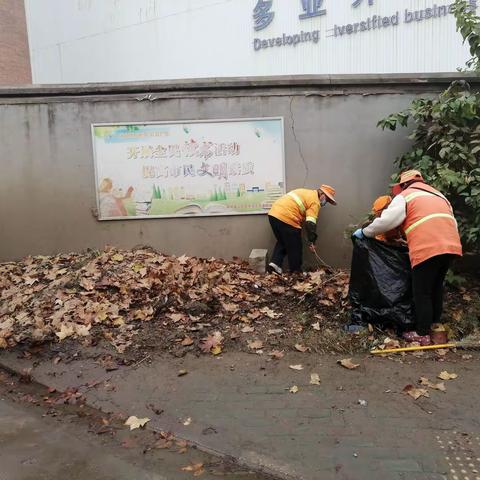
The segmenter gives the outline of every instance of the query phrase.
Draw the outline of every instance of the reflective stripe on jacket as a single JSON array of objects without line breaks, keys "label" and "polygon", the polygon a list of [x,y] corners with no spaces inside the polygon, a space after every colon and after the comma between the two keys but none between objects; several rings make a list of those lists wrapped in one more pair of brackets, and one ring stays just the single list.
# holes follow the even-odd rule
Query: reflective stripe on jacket
[{"label": "reflective stripe on jacket", "polygon": [[296,189],[283,196],[273,204],[268,214],[296,228],[302,228],[303,221],[308,221],[316,224],[320,208],[320,199],[319,201],[317,190],[301,189]]},{"label": "reflective stripe on jacket", "polygon": [[423,183],[414,183],[401,193],[406,203],[406,217],[403,223],[402,227],[407,239],[412,268],[434,256],[445,254],[462,255],[462,248],[456,220],[450,203],[442,194],[432,187]]}]

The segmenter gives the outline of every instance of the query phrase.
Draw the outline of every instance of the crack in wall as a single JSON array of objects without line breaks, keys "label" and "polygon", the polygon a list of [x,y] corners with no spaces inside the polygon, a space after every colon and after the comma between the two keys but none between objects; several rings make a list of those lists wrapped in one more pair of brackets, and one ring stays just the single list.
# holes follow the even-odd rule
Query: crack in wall
[{"label": "crack in wall", "polygon": [[297,144],[298,151],[303,164],[305,169],[305,176],[304,181],[302,186],[305,187],[309,173],[309,170],[308,165],[304,157],[301,144],[297,137],[295,127],[295,120],[292,107],[293,103],[293,101],[296,97],[292,96],[290,102],[290,107],[289,105],[290,110],[291,126],[292,133],[296,144]]}]

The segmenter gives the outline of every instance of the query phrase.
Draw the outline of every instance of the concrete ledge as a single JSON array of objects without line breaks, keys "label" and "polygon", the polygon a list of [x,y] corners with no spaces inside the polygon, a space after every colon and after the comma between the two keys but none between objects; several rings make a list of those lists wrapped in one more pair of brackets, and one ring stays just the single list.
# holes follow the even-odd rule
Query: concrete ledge
[{"label": "concrete ledge", "polygon": [[314,88],[332,88],[363,87],[367,88],[396,87],[400,89],[413,86],[418,87],[424,86],[431,90],[434,87],[444,87],[453,81],[465,80],[474,85],[480,85],[480,77],[473,73],[433,73],[431,74],[379,74],[357,75],[307,75],[256,77],[207,78],[169,80],[141,82],[75,84],[37,85],[12,86],[0,87],[0,98],[19,97],[38,97],[111,95],[172,92],[190,91],[252,89]]}]

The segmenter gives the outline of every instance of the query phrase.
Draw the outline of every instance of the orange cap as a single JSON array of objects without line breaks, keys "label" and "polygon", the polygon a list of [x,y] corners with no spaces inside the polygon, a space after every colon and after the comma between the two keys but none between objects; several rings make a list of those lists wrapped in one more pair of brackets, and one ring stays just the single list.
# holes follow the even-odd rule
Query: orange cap
[{"label": "orange cap", "polygon": [[388,195],[384,195],[386,196],[381,196],[377,198],[373,204],[372,210],[374,214],[377,214],[381,212],[391,203],[392,199],[392,197]]},{"label": "orange cap", "polygon": [[401,184],[406,183],[412,180],[424,181],[422,174],[417,170],[410,170],[405,172],[404,172],[400,175],[400,179],[399,183]]},{"label": "orange cap", "polygon": [[400,174],[400,179],[398,183],[393,185],[392,188],[392,192],[395,196],[401,192],[401,185],[410,181],[414,180],[422,182],[424,181],[423,177],[420,171],[416,170],[409,170]]},{"label": "orange cap", "polygon": [[335,189],[331,186],[327,185],[321,185],[319,190],[326,195],[327,199],[331,204],[336,205],[337,205],[337,203],[334,197],[336,193]]}]

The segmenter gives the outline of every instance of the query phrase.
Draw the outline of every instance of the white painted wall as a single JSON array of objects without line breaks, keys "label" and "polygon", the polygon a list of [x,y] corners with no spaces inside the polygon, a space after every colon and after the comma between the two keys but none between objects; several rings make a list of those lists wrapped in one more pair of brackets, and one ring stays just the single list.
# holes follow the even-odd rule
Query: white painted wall
[{"label": "white painted wall", "polygon": [[[452,0],[374,0],[373,6],[366,0],[357,8],[352,7],[353,0],[322,0],[327,15],[303,20],[298,18],[302,12],[302,0],[273,0],[274,21],[264,30],[255,33],[252,15],[257,0],[25,0],[26,6],[34,83],[74,83],[172,79],[204,77],[261,76],[265,75],[453,72],[467,61],[468,52],[455,28],[453,15],[404,24],[405,9],[412,11],[450,4]],[[360,22],[374,15],[393,16],[398,10],[400,19],[398,26],[337,37],[331,37],[334,25]],[[302,32],[320,30],[320,42],[310,43],[254,51],[254,39],[268,39]]]}]

